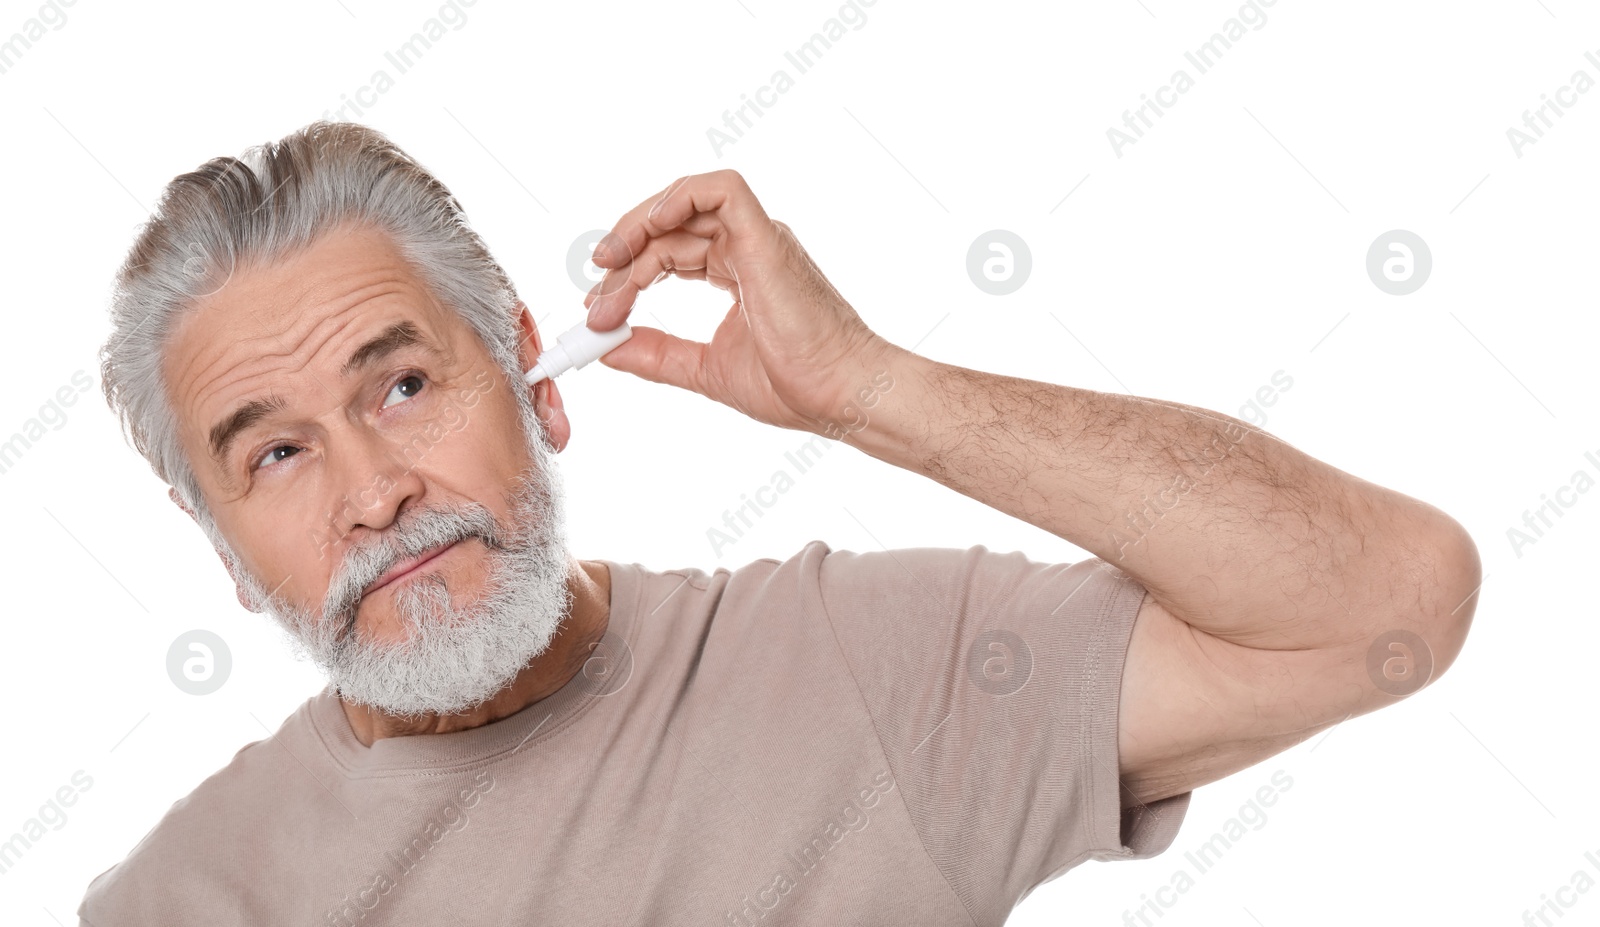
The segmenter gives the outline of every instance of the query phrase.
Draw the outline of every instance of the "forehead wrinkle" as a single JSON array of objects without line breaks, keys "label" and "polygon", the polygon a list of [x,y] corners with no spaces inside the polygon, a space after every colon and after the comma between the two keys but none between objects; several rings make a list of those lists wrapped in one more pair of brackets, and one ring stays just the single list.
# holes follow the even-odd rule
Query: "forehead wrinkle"
[{"label": "forehead wrinkle", "polygon": [[[283,332],[260,332],[247,337],[235,331],[239,326],[219,325],[214,341],[221,341],[221,349],[194,371],[197,398],[219,374],[213,368],[223,367],[225,372],[243,364],[230,364],[230,358],[241,350],[250,359],[271,359],[291,356],[317,328],[314,324],[288,352],[249,348],[253,344],[270,340],[275,346],[293,335],[293,322],[311,315],[318,302],[318,290],[328,290],[327,285],[295,275],[283,280],[283,265],[269,265],[261,273],[267,276],[266,280],[253,277],[235,281],[235,287],[197,306],[184,322],[191,322],[219,309],[217,299],[236,299],[245,307],[239,310],[255,317],[273,315],[291,318],[291,330]],[[344,295],[357,305],[363,287],[359,286]],[[335,307],[330,315],[337,316],[352,306]],[[319,300],[326,305],[334,305],[339,299]],[[185,325],[181,328],[192,334],[192,326]]]},{"label": "forehead wrinkle", "polygon": [[[286,349],[281,346],[285,339],[295,337],[292,331],[228,340],[225,347],[191,374],[196,406],[204,405],[211,396],[222,388],[216,382],[247,367],[269,366],[274,362],[288,361],[304,350],[307,343],[321,336],[325,342],[319,350],[326,351],[343,331],[360,322],[359,316],[352,317],[352,312],[362,308],[366,303],[392,295],[404,296],[403,287],[393,285],[397,281],[384,281],[356,289],[348,294],[349,304],[336,309],[326,317],[312,324]],[[319,351],[313,351],[291,366],[247,375],[247,379],[263,376],[275,377],[303,372]],[[230,355],[244,353],[245,360],[235,362]],[[252,346],[270,342],[277,350]],[[268,382],[268,388],[280,386],[279,382]],[[251,398],[246,390],[241,399]],[[376,289],[380,292],[365,292]]]}]

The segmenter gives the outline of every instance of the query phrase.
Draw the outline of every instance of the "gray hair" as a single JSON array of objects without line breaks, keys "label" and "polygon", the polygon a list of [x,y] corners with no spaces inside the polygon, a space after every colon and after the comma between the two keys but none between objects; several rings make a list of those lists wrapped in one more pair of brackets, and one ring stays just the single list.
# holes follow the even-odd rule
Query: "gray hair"
[{"label": "gray hair", "polygon": [[[249,148],[241,157],[217,157],[169,182],[115,277],[111,306],[112,330],[100,352],[102,389],[124,432],[159,477],[173,487],[214,542],[220,538],[178,437],[177,422],[162,370],[163,351],[179,320],[199,301],[223,288],[235,272],[289,257],[307,248],[332,227],[352,222],[386,230],[439,302],[459,313],[514,384],[520,380],[515,288],[480,237],[468,225],[464,210],[445,185],[380,132],[359,124],[318,120],[276,141]],[[521,407],[532,407],[526,390],[512,389]]]}]

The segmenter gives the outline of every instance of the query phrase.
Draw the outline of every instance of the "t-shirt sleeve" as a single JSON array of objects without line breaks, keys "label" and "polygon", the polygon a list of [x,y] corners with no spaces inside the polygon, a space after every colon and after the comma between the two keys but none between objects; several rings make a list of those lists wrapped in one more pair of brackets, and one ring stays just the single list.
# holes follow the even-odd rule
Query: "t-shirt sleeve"
[{"label": "t-shirt sleeve", "polygon": [[1020,552],[996,553],[979,544],[968,549],[916,548],[866,552],[829,551],[818,568],[822,605],[866,705],[899,789],[928,854],[978,923],[997,923],[1034,888],[1086,860],[1145,859],[1167,850],[1178,832],[1192,792],[1142,806],[1119,786],[1117,722],[1123,663],[1144,589],[1127,574],[1099,558],[1070,563],[1037,563]]}]

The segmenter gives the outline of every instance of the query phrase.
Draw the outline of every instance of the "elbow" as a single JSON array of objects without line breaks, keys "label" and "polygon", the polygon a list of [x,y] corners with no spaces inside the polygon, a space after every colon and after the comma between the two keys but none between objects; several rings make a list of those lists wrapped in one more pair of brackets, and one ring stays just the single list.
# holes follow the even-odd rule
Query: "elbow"
[{"label": "elbow", "polygon": [[1429,645],[1433,652],[1434,668],[1433,675],[1435,679],[1452,665],[1463,648],[1478,603],[1482,581],[1482,563],[1476,543],[1460,523],[1446,516],[1441,521],[1430,540],[1432,576],[1429,582],[1432,593],[1423,597],[1423,616]]},{"label": "elbow", "polygon": [[1463,649],[1476,607],[1483,573],[1477,545],[1461,524],[1434,509],[1423,528],[1413,524],[1390,554],[1389,596],[1382,623],[1370,624],[1356,648],[1344,652],[1344,665],[1364,663],[1364,672],[1346,717],[1392,705],[1435,683],[1454,663]]}]

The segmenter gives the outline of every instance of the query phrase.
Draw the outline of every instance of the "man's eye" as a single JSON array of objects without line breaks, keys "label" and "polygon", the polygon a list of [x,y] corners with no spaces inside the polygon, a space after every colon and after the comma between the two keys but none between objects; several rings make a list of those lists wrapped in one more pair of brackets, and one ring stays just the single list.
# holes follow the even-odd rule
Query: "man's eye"
[{"label": "man's eye", "polygon": [[276,445],[268,450],[256,463],[256,468],[259,469],[269,464],[286,459],[286,457],[276,456],[281,451],[285,451],[298,453],[300,449],[291,445]]},{"label": "man's eye", "polygon": [[385,398],[384,407],[394,404],[390,400],[398,395],[398,399],[393,400],[396,402],[414,397],[421,389],[424,381],[419,375],[411,374],[397,381]]},{"label": "man's eye", "polygon": [[[384,407],[412,398],[419,393],[425,384],[423,377],[417,374],[409,374],[396,382],[385,398]],[[255,468],[259,469],[283,460],[302,449],[291,445],[275,445],[267,450],[265,454],[256,461]]]}]

